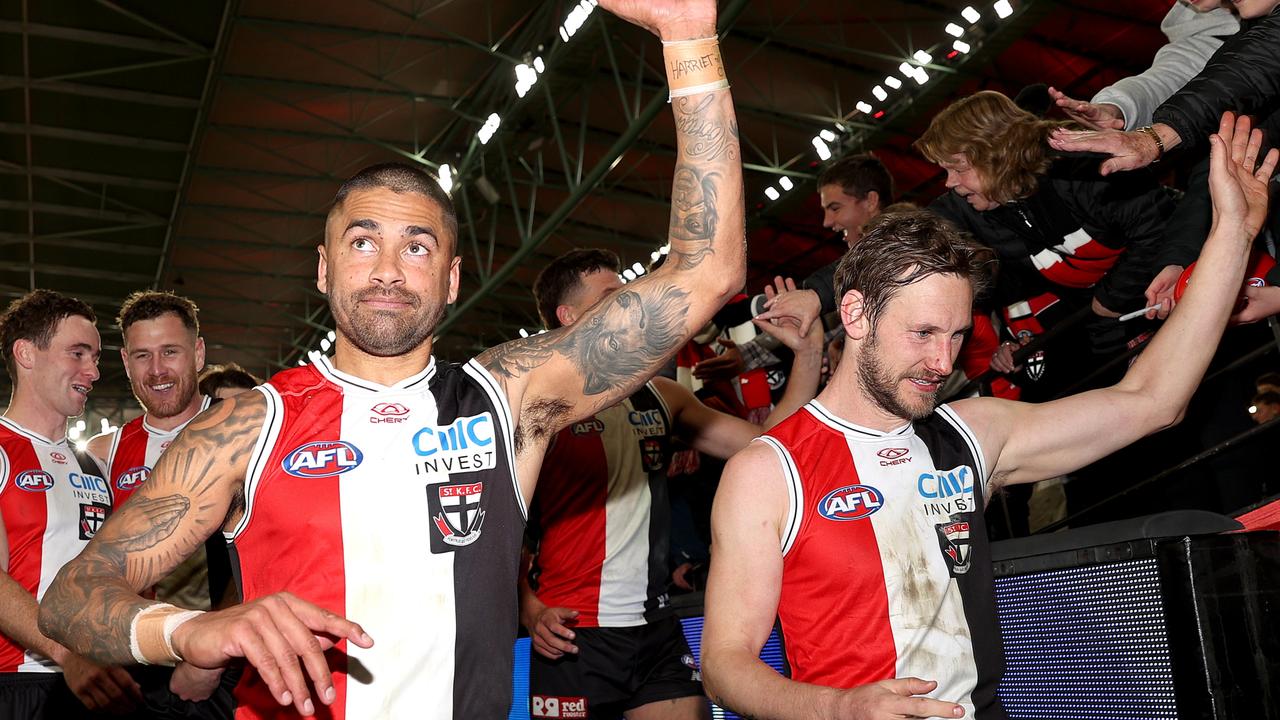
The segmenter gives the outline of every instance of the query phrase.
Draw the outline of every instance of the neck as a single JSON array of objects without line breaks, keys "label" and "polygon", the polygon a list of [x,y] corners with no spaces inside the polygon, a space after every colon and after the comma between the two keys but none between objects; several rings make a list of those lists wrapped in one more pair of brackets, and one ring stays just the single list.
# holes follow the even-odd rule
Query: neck
[{"label": "neck", "polygon": [[816,398],[823,406],[842,419],[854,424],[882,432],[888,432],[901,427],[910,420],[889,413],[869,398],[859,382],[853,360],[845,357],[838,366],[835,374],[824,390]]},{"label": "neck", "polygon": [[3,416],[31,431],[56,442],[65,438],[67,418],[37,397],[31,396],[16,388],[9,405]]},{"label": "neck", "polygon": [[431,337],[419,346],[401,355],[385,357],[371,355],[360,350],[339,334],[336,341],[332,361],[334,368],[344,373],[385,386],[391,386],[422,371],[430,361],[433,344]]},{"label": "neck", "polygon": [[201,410],[205,396],[197,392],[193,396],[187,407],[177,414],[169,417],[161,418],[154,415],[148,410],[145,414],[145,422],[152,427],[160,430],[169,431],[184,425],[197,415]]}]

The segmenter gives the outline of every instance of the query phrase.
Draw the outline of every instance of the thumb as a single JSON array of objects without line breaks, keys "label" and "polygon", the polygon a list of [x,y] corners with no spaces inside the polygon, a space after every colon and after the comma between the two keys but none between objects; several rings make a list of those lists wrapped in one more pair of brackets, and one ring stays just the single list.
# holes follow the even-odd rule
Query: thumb
[{"label": "thumb", "polygon": [[891,691],[898,695],[905,696],[922,695],[932,691],[937,687],[937,681],[928,681],[915,677],[908,677],[901,679],[890,687]]},{"label": "thumb", "polygon": [[735,348],[737,347],[736,343],[732,340],[727,338],[723,338],[719,340],[720,345],[726,350]]}]

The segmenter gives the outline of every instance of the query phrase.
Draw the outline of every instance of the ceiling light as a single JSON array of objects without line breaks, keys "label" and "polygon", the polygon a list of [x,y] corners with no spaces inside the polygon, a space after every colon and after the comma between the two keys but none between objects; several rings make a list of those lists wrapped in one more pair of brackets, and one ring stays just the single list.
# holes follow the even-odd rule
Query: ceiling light
[{"label": "ceiling light", "polygon": [[824,141],[829,142],[836,142],[837,137],[833,131],[826,129],[820,131],[819,135]]},{"label": "ceiling light", "polygon": [[869,114],[873,111],[873,107],[869,104],[864,101],[858,101],[855,106],[858,111],[865,114]]},{"label": "ceiling light", "polygon": [[646,270],[644,266],[640,263],[636,261],[631,268],[637,277],[645,274]]},{"label": "ceiling light", "polygon": [[831,151],[821,137],[814,137],[812,143],[820,159],[824,161],[829,159],[832,155]]},{"label": "ceiling light", "polygon": [[885,78],[885,85],[886,85],[893,89],[897,89],[901,88],[902,84],[898,78],[894,76],[889,76]]},{"label": "ceiling light", "polygon": [[764,191],[765,195],[772,201],[776,201],[780,198],[780,194],[778,190],[772,186],[768,186]]},{"label": "ceiling light", "polygon": [[923,50],[917,50],[912,57],[920,64],[929,64],[932,60],[932,56],[927,52]]},{"label": "ceiling light", "polygon": [[962,17],[971,24],[976,23],[980,20],[981,16],[977,10],[970,6],[966,6],[961,12]]},{"label": "ceiling light", "polygon": [[438,183],[441,189],[447,194],[451,193],[454,184],[453,171],[449,163],[441,164],[438,171]]},{"label": "ceiling light", "polygon": [[877,85],[872,88],[872,92],[875,97],[880,101],[885,101],[888,95],[884,88],[879,85]]},{"label": "ceiling light", "polygon": [[958,38],[963,35],[964,29],[960,26],[954,23],[948,23],[944,31],[953,36]]},{"label": "ceiling light", "polygon": [[1013,13],[1013,9],[1009,0],[999,0],[992,6],[999,18],[1003,19],[1008,17]]},{"label": "ceiling light", "polygon": [[482,145],[487,143],[492,137],[499,127],[501,123],[501,117],[496,113],[491,113],[486,120],[484,124],[477,133],[477,137],[480,141]]},{"label": "ceiling light", "polygon": [[961,40],[956,40],[953,44],[953,48],[957,51],[961,53],[967,53],[971,51],[971,46],[967,43]]},{"label": "ceiling light", "polygon": [[794,185],[792,181],[789,177],[785,176],[781,176],[778,182],[784,191],[789,191],[793,189]]}]

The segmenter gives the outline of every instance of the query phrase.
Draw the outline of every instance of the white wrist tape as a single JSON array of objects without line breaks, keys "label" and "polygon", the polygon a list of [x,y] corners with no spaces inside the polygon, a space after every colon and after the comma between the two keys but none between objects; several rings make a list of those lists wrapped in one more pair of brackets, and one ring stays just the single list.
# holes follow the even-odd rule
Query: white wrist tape
[{"label": "white wrist tape", "polygon": [[130,650],[133,657],[140,665],[174,665],[182,659],[174,649],[172,643],[173,632],[184,623],[199,615],[202,611],[187,611],[167,603],[156,603],[138,612],[130,623]]}]

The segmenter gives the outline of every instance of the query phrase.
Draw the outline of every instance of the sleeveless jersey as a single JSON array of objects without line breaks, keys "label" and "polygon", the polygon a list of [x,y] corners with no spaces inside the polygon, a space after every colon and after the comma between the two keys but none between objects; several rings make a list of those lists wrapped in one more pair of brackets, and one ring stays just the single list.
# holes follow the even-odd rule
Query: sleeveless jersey
[{"label": "sleeveless jersey", "polygon": [[[118,509],[149,477],[161,455],[190,421],[167,431],[149,426],[145,413],[124,425],[114,434],[107,459],[107,474],[113,495],[113,506]],[[209,610],[211,605],[208,575],[208,556],[203,545],[154,586],[156,599],[189,609]],[[211,402],[211,397],[202,396],[200,412],[207,410]]]},{"label": "sleeveless jersey", "polygon": [[[366,650],[344,641],[329,655],[338,700],[329,707],[316,702],[317,718],[368,718],[461,719],[506,717],[511,701],[512,650],[518,614],[516,586],[525,510],[514,473],[512,415],[501,387],[476,360],[462,365],[436,363],[393,386],[383,386],[337,371],[325,357],[313,364],[282,372],[258,389],[267,399],[267,417],[248,464],[243,517],[230,533],[233,566],[246,601],[284,590],[361,624],[376,643]],[[275,703],[261,678],[250,668],[237,688],[238,718],[295,718],[295,710]]]},{"label": "sleeveless jersey", "polygon": [[578,627],[622,627],[644,625],[647,616],[668,605],[666,589],[670,518],[666,471],[670,454],[671,414],[654,386],[648,383],[629,398],[559,432],[543,461],[530,527],[540,543],[534,569],[539,599],[547,605],[578,610]]},{"label": "sleeveless jersey", "polygon": [[[111,482],[115,507],[121,506],[141,484],[148,479],[161,454],[185,427],[187,422],[169,431],[157,429],[147,424],[145,413],[121,427],[114,435],[107,458],[108,478]],[[212,398],[203,396],[200,412],[208,409]]]},{"label": "sleeveless jersey", "polygon": [[939,682],[931,697],[965,705],[968,718],[1005,720],[996,690],[1004,665],[995,609],[990,553],[983,515],[988,470],[974,434],[948,405],[939,406],[931,415],[888,434],[859,427],[837,417],[815,400],[761,438],[778,454],[790,502],[782,539],[783,573],[778,612],[793,680],[843,689],[891,678],[913,676]]},{"label": "sleeveless jersey", "polygon": [[[7,418],[0,417],[0,507],[9,546],[9,575],[39,602],[61,567],[79,554],[111,512],[112,502],[107,481],[98,475],[96,466],[83,465],[65,439],[55,442],[30,431]],[[0,672],[59,672],[60,668],[50,659],[30,653],[0,633]]]}]

